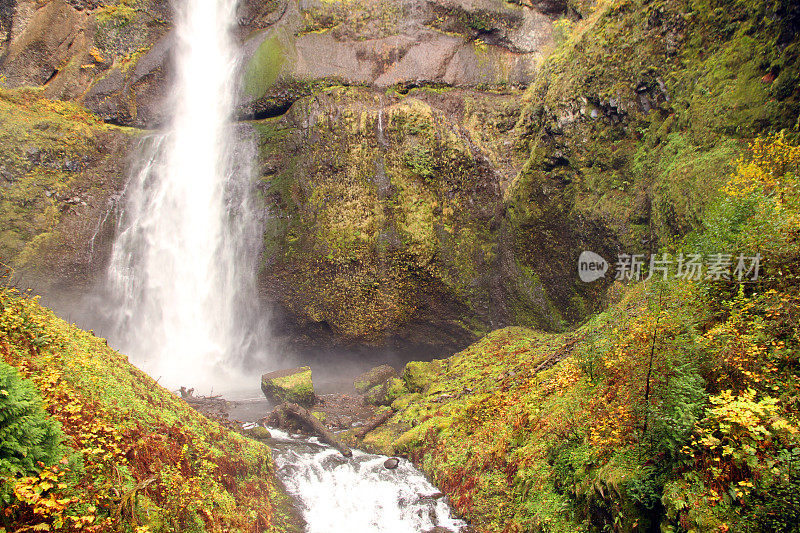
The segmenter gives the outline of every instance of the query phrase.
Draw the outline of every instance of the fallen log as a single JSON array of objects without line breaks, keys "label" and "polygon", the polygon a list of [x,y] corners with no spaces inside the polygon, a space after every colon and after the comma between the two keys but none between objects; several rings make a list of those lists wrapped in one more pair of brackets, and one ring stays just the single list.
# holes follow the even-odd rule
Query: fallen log
[{"label": "fallen log", "polygon": [[369,420],[364,426],[355,432],[355,436],[358,438],[362,438],[368,433],[372,431],[390,419],[393,414],[393,410],[389,409],[378,415]]},{"label": "fallen log", "polygon": [[323,441],[330,445],[340,452],[344,457],[352,457],[352,451],[337,439],[334,434],[330,431],[315,417],[306,409],[296,403],[284,402],[275,408],[271,414],[270,418],[274,415],[279,419],[288,417],[292,417],[300,422],[319,437]]},{"label": "fallen log", "polygon": [[187,389],[181,386],[179,391],[181,395],[182,399],[189,403],[227,403],[221,395],[201,396],[194,396],[194,388]]}]

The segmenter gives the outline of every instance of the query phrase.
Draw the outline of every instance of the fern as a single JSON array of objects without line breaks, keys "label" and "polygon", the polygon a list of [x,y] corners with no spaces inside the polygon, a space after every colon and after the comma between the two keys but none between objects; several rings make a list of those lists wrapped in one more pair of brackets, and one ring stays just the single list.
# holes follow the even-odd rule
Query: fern
[{"label": "fern", "polygon": [[41,396],[32,382],[22,377],[14,367],[0,360],[0,503],[9,504],[13,495],[14,478],[24,475],[37,474],[43,466],[53,464],[62,454],[61,443],[62,435],[59,423],[48,416],[44,409]]}]

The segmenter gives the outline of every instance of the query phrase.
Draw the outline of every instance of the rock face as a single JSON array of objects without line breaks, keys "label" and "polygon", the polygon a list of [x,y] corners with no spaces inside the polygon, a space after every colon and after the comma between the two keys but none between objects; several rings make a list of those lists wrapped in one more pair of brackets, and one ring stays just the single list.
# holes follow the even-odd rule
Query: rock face
[{"label": "rock face", "polygon": [[312,372],[310,367],[299,367],[297,368],[275,371],[264,374],[261,379],[261,388],[266,397],[273,402],[289,402],[309,406],[314,404],[316,400],[312,379]]},{"label": "rock face", "polygon": [[371,388],[384,382],[390,378],[396,375],[395,369],[388,365],[381,365],[366,372],[357,377],[354,381],[354,388],[358,393],[363,394]]},{"label": "rock face", "polygon": [[113,235],[114,209],[119,191],[123,188],[129,163],[128,156],[138,142],[137,135],[105,124],[75,104],[41,98],[41,89],[15,90],[0,89],[0,197],[0,259],[14,270],[14,280],[21,285],[35,287],[51,304],[81,297],[104,267],[103,258],[108,255]]},{"label": "rock face", "polygon": [[0,71],[9,86],[44,86],[44,96],[80,102],[107,121],[125,125],[150,126],[162,122],[166,109],[163,101],[168,83],[169,13],[168,4],[157,0],[138,1],[133,8],[127,4],[100,3],[83,1],[50,0],[46,2],[19,0],[14,6],[0,64]]},{"label": "rock face", "polygon": [[[292,329],[300,326],[306,337],[293,336],[296,343],[456,348],[498,325],[517,322],[553,330],[561,327],[563,314],[577,301],[588,299],[567,277],[557,306],[549,292],[566,268],[571,274],[574,263],[563,260],[534,269],[522,267],[511,250],[503,192],[524,164],[524,155],[514,149],[514,126],[519,107],[519,92],[485,93],[462,89],[415,89],[406,94],[378,92],[370,89],[338,86],[320,90],[295,102],[285,115],[252,123],[259,137],[264,193],[272,215],[267,221],[261,285],[265,295]],[[558,243],[543,242],[540,248],[545,254]],[[563,269],[552,275],[555,265]]]},{"label": "rock face", "polygon": [[248,36],[244,46],[248,53],[244,77],[244,86],[251,112],[257,115],[287,104],[306,86],[319,83],[361,85],[383,88],[395,85],[441,84],[460,87],[525,86],[533,77],[535,67],[542,56],[542,48],[551,41],[551,20],[538,10],[489,0],[476,1],[438,0],[373,0],[349,3],[317,1],[288,3],[280,18],[271,26]]}]

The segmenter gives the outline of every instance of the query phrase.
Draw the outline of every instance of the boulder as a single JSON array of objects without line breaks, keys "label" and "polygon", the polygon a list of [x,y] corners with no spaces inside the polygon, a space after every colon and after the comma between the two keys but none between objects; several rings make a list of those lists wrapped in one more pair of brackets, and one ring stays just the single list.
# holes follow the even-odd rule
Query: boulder
[{"label": "boulder", "polygon": [[406,392],[408,392],[405,387],[405,382],[397,377],[391,377],[382,383],[371,388],[365,395],[365,401],[370,404],[379,406],[383,405],[387,406],[392,404],[392,402]]},{"label": "boulder", "polygon": [[354,381],[354,388],[358,393],[363,394],[377,385],[379,385],[385,382],[390,378],[396,376],[395,369],[388,365],[380,365],[358,376]]},{"label": "boulder", "polygon": [[247,436],[257,440],[267,440],[271,438],[271,435],[268,429],[262,426],[256,426],[242,431]]},{"label": "boulder", "polygon": [[391,470],[396,469],[399,465],[399,459],[394,457],[385,460],[383,466],[384,464],[384,468]]},{"label": "boulder", "polygon": [[402,374],[402,378],[408,391],[415,392],[424,392],[442,370],[442,362],[439,360],[434,360],[430,362],[412,361],[405,366]]},{"label": "boulder", "polygon": [[312,379],[312,372],[310,367],[299,367],[275,371],[264,374],[261,379],[261,388],[266,397],[273,402],[289,402],[304,405],[313,405],[316,400]]}]

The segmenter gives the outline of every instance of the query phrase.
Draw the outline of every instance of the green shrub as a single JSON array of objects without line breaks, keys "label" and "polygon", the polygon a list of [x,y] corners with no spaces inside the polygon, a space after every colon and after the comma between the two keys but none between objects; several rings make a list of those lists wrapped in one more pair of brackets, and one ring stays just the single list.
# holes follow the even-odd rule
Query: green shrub
[{"label": "green shrub", "polygon": [[61,455],[61,444],[62,436],[59,424],[48,416],[43,407],[42,398],[32,382],[23,378],[14,367],[0,360],[0,502],[8,504],[13,493],[13,483],[8,482],[18,476],[38,473],[44,465],[53,464]]}]

